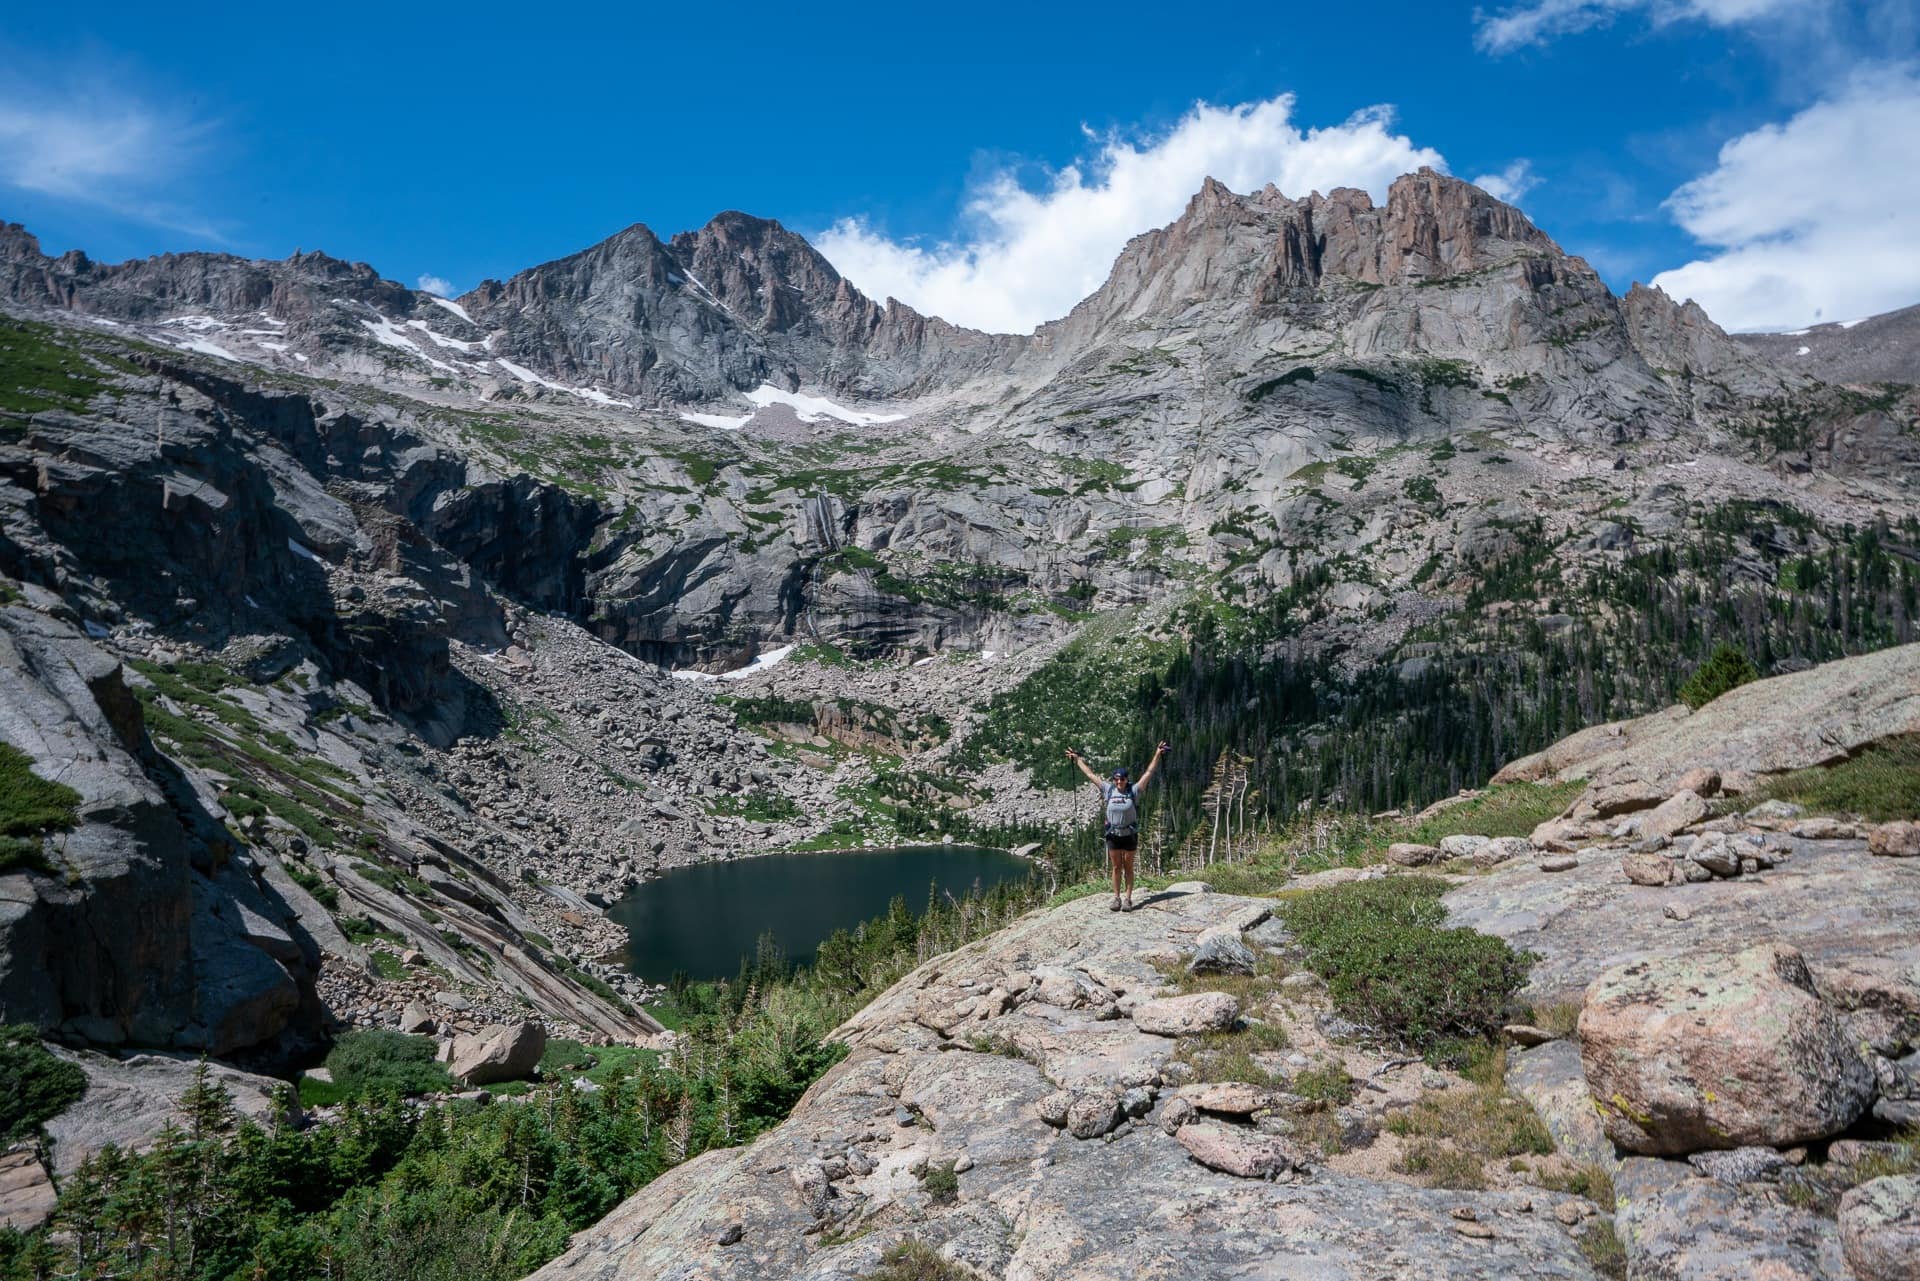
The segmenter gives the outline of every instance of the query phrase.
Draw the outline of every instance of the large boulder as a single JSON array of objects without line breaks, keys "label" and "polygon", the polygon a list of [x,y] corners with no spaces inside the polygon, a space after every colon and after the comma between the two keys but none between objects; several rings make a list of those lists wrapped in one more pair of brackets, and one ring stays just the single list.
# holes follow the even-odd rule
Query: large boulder
[{"label": "large boulder", "polygon": [[1920,1276],[1920,1176],[1909,1175],[1877,1178],[1847,1191],[1839,1208],[1839,1228],[1844,1255],[1859,1281],[1909,1281]]},{"label": "large boulder", "polygon": [[1191,1035],[1225,1030],[1232,1027],[1239,1015],[1238,1002],[1229,994],[1221,992],[1203,992],[1142,1002],[1133,1012],[1134,1023],[1140,1031],[1165,1036]]},{"label": "large boulder", "polygon": [[1287,1173],[1301,1164],[1297,1150],[1285,1139],[1256,1131],[1210,1122],[1196,1122],[1180,1127],[1175,1137],[1193,1160],[1211,1169],[1240,1178],[1271,1179]]},{"label": "large boulder", "polygon": [[471,1086],[523,1079],[532,1075],[545,1051],[547,1038],[544,1028],[536,1022],[527,1021],[514,1024],[492,1026],[455,1038],[448,1067],[451,1076]]},{"label": "large boulder", "polygon": [[1666,1155],[1755,1144],[1784,1146],[1830,1137],[1849,1126],[1871,1103],[1875,1078],[1834,1011],[1820,1000],[1801,952],[1785,945],[1761,945],[1732,955],[1694,953],[1629,962],[1604,972],[1589,986],[1578,1022],[1584,1071],[1611,1140],[1631,1152]]}]

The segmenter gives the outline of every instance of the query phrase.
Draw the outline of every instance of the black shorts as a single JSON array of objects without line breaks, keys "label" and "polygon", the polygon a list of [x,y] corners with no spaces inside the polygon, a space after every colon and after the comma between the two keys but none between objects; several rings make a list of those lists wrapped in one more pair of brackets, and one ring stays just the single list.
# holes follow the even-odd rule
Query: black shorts
[{"label": "black shorts", "polygon": [[1129,852],[1136,851],[1138,847],[1138,833],[1123,835],[1108,833],[1105,838],[1109,849]]}]

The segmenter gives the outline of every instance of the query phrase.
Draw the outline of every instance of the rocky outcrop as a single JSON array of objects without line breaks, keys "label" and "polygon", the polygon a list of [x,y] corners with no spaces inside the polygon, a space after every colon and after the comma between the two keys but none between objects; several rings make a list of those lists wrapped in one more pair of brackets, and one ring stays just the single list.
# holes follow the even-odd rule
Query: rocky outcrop
[{"label": "rocky outcrop", "polygon": [[[997,934],[924,964],[838,1030],[852,1053],[812,1088],[788,1120],[745,1148],[708,1153],[668,1173],[576,1239],[567,1253],[535,1275],[543,1279],[858,1276],[873,1272],[886,1248],[911,1235],[981,1277],[1126,1279],[1142,1275],[1230,1275],[1247,1267],[1356,1281],[1416,1275],[1593,1277],[1573,1237],[1539,1198],[1511,1192],[1450,1192],[1330,1169],[1286,1135],[1250,1124],[1242,1107],[1287,1106],[1284,1088],[1261,1094],[1227,1083],[1172,1090],[1179,1038],[1141,1033],[1140,1014],[1164,1002],[1160,967],[1182,964],[1202,931],[1259,918],[1266,905],[1186,885],[1160,892],[1131,914],[1110,914],[1093,898],[1025,917]],[[916,1172],[953,1163],[958,1195],[941,1201],[924,1189]]]},{"label": "rocky outcrop", "polygon": [[188,1049],[224,1054],[277,1041],[290,1030],[316,1034],[319,1010],[312,993],[319,951],[289,906],[146,735],[140,706],[123,680],[122,667],[74,627],[20,605],[0,607],[0,736],[32,758],[38,771],[80,793],[76,827],[49,846],[47,869],[22,868],[0,876],[0,1020],[22,1022],[82,1043]]},{"label": "rocky outcrop", "polygon": [[1745,1187],[1697,1176],[1684,1164],[1635,1156],[1622,1162],[1614,1177],[1617,1232],[1626,1250],[1629,1277],[1673,1278],[1677,1281],[1735,1281],[1764,1277],[1795,1281],[1850,1281],[1850,1273],[1831,1220],[1782,1202],[1763,1188]]},{"label": "rocky outcrop", "polygon": [[1770,944],[1725,957],[1699,952],[1627,964],[1602,974],[1590,987],[1578,1022],[1584,1072],[1611,1139],[1622,1148],[1638,1153],[1677,1154],[1754,1144],[1782,1147],[1839,1134],[1866,1111],[1872,1100],[1875,1079],[1834,1012],[1818,998],[1804,957],[1794,949]]},{"label": "rocky outcrop", "polygon": [[[125,1150],[143,1150],[155,1141],[168,1123],[177,1122],[179,1101],[193,1085],[203,1063],[197,1057],[180,1054],[134,1053],[121,1056],[57,1048],[53,1052],[83,1069],[87,1078],[86,1091],[79,1100],[45,1125],[57,1177],[66,1178],[86,1159],[109,1145]],[[283,1116],[279,1098],[292,1092],[284,1081],[215,1062],[204,1064],[211,1084],[228,1092],[237,1115],[268,1127]],[[296,1095],[292,1101],[293,1115],[283,1119],[300,1120]]]},{"label": "rocky outcrop", "polygon": [[1498,783],[1554,778],[1587,780],[1596,799],[1603,789],[1635,785],[1672,797],[1688,770],[1736,771],[1763,775],[1834,763],[1879,740],[1920,733],[1920,644],[1908,644],[1742,685],[1690,713],[1680,705],[1642,718],[1583,730],[1546,750],[1508,763],[1492,779]]}]

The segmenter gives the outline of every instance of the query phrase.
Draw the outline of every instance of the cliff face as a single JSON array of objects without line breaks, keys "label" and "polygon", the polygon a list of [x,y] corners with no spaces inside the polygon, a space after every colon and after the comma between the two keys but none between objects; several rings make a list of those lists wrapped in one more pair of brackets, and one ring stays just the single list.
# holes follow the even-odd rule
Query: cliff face
[{"label": "cliff face", "polygon": [[316,941],[187,777],[157,751],[147,736],[140,704],[122,678],[122,668],[70,623],[17,604],[0,609],[0,736],[33,756],[37,772],[80,793],[76,826],[55,839],[56,851],[48,870],[16,869],[0,877],[0,1002],[8,1020],[31,1022],[70,1040],[105,1046],[143,1045],[226,1055],[264,1045],[281,1055],[318,1042],[322,1017],[313,985],[321,956]]}]

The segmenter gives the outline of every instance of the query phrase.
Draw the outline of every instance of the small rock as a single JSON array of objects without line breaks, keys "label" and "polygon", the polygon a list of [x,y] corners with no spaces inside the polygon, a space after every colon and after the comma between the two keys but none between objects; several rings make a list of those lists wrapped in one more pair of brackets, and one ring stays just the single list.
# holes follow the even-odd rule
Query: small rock
[{"label": "small rock", "polygon": [[1684,772],[1677,781],[1676,790],[1690,791],[1701,797],[1711,797],[1720,792],[1722,787],[1722,775],[1716,770],[1705,767],[1697,767]]},{"label": "small rock", "polygon": [[1281,1098],[1277,1092],[1247,1083],[1235,1082],[1214,1082],[1180,1087],[1177,1096],[1203,1111],[1236,1116],[1245,1116],[1277,1106]]},{"label": "small rock", "polygon": [[1295,992],[1317,991],[1325,988],[1325,982],[1316,974],[1310,971],[1302,970],[1287,975],[1280,980],[1279,986],[1284,990]]},{"label": "small rock", "polygon": [[742,1224],[736,1222],[728,1224],[720,1230],[715,1239],[717,1244],[723,1247],[733,1245],[739,1242],[744,1236],[744,1228]]},{"label": "small rock", "polygon": [[900,1127],[910,1127],[916,1124],[916,1114],[909,1108],[903,1106],[894,1108],[893,1115],[894,1124]]},{"label": "small rock", "polygon": [[1169,1101],[1161,1111],[1160,1126],[1166,1134],[1173,1135],[1184,1125],[1196,1117],[1197,1111],[1193,1104],[1184,1098],[1176,1096]]},{"label": "small rock", "polygon": [[1663,913],[1666,918],[1674,921],[1683,922],[1690,920],[1692,913],[1690,908],[1684,904],[1669,903],[1664,906]]},{"label": "small rock", "polygon": [[1695,1153],[1688,1157],[1689,1164],[1706,1176],[1727,1184],[1741,1184],[1771,1180],[1789,1166],[1788,1161],[1775,1148],[1751,1145],[1730,1150]]},{"label": "small rock", "polygon": [[1447,858],[1472,859],[1489,843],[1489,838],[1483,836],[1465,835],[1450,835],[1442,839],[1439,843],[1440,852]]},{"label": "small rock", "polygon": [[1258,959],[1240,938],[1238,931],[1227,928],[1217,928],[1205,931],[1198,937],[1195,954],[1189,966],[1191,972],[1197,974],[1226,974],[1253,975]]},{"label": "small rock", "polygon": [[1153,1092],[1142,1086],[1133,1086],[1124,1091],[1120,1101],[1123,1112],[1130,1118],[1142,1117],[1152,1110],[1154,1100]]},{"label": "small rock", "polygon": [[1900,821],[1881,824],[1868,829],[1867,839],[1869,852],[1875,856],[1898,858],[1920,857],[1920,822]]},{"label": "small rock", "polygon": [[1490,840],[1475,855],[1473,860],[1478,866],[1489,867],[1515,859],[1533,856],[1537,851],[1532,841],[1523,837],[1501,837]]},{"label": "small rock", "polygon": [[1101,1090],[1087,1092],[1074,1099],[1067,1112],[1066,1129],[1076,1138],[1084,1140],[1099,1137],[1114,1129],[1122,1120],[1120,1097],[1109,1091]]},{"label": "small rock", "polygon": [[1731,877],[1739,874],[1741,859],[1738,851],[1723,833],[1706,833],[1694,842],[1688,851],[1687,858],[1714,876]]},{"label": "small rock", "polygon": [[1644,838],[1633,845],[1633,851],[1637,853],[1654,853],[1666,849],[1671,842],[1669,838],[1663,835]]},{"label": "small rock", "polygon": [[1573,870],[1579,866],[1579,861],[1576,857],[1569,855],[1558,855],[1540,860],[1538,867],[1543,872],[1552,873]]},{"label": "small rock", "polygon": [[1859,837],[1859,829],[1853,824],[1830,817],[1814,817],[1796,823],[1790,830],[1790,835],[1798,839],[1809,840],[1829,840],[1852,839]]},{"label": "small rock", "polygon": [[1495,1233],[1489,1225],[1473,1220],[1461,1220],[1454,1223],[1455,1232],[1463,1236],[1474,1239],[1490,1239],[1494,1237]]},{"label": "small rock", "polygon": [[1666,886],[1673,877],[1674,873],[1671,861],[1662,854],[1652,853],[1630,852],[1622,857],[1621,866],[1626,879],[1638,885],[1654,887]]},{"label": "small rock", "polygon": [[963,1153],[953,1161],[953,1168],[955,1173],[964,1173],[974,1168],[975,1163],[971,1153]]},{"label": "small rock", "polygon": [[1508,1024],[1503,1029],[1503,1033],[1509,1041],[1522,1047],[1531,1047],[1541,1045],[1559,1039],[1554,1033],[1534,1025],[1522,1024]]},{"label": "small rock", "polygon": [[1569,1227],[1578,1225],[1593,1212],[1577,1200],[1570,1199],[1557,1204],[1554,1209],[1554,1217],[1562,1224]]},{"label": "small rock", "polygon": [[1040,1117],[1046,1124],[1059,1128],[1066,1126],[1068,1113],[1074,1097],[1071,1091],[1061,1089],[1053,1092],[1042,1098],[1037,1105],[1037,1110]]},{"label": "small rock", "polygon": [[1794,820],[1805,815],[1804,807],[1794,803],[1777,800],[1768,800],[1746,811],[1745,817],[1750,821],[1771,822],[1784,822]]}]

